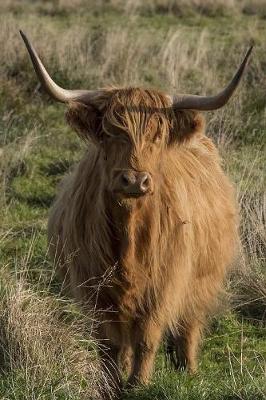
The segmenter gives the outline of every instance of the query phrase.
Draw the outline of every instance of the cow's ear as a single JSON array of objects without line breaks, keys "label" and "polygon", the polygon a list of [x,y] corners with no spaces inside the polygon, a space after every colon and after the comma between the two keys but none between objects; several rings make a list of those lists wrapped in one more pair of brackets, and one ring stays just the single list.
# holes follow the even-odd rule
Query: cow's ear
[{"label": "cow's ear", "polygon": [[197,111],[193,110],[174,110],[174,117],[172,139],[180,141],[180,142],[187,141],[197,136],[201,136],[205,131],[205,119],[203,115]]},{"label": "cow's ear", "polygon": [[73,127],[80,137],[85,140],[92,140],[98,142],[101,140],[101,131],[102,113],[96,108],[93,105],[74,102],[70,104],[68,109],[66,113],[66,119],[70,126]]}]

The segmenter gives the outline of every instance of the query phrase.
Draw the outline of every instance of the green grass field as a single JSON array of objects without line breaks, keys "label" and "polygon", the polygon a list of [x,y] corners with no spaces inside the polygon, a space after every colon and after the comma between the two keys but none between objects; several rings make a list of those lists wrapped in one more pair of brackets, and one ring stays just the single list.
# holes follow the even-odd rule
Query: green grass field
[{"label": "green grass field", "polygon": [[214,139],[224,159],[224,167],[236,185],[241,213],[241,237],[243,247],[235,269],[228,281],[228,300],[223,302],[219,315],[211,322],[202,347],[199,372],[194,376],[169,370],[161,349],[151,384],[145,388],[139,388],[125,395],[125,399],[155,400],[261,400],[266,398],[266,270],[265,266],[266,240],[265,225],[266,189],[266,1],[227,0],[149,0],[145,2],[126,0],[95,1],[75,0],[34,1],[1,0],[0,8],[0,231],[0,400],[33,399],[98,399],[98,386],[106,383],[99,369],[96,350],[97,345],[92,338],[93,327],[98,323],[93,315],[84,315],[73,301],[61,295],[59,283],[54,275],[54,266],[47,254],[46,227],[49,207],[53,201],[58,183],[71,166],[80,159],[85,147],[64,120],[65,107],[52,102],[39,86],[18,31],[22,29],[29,37],[39,52],[52,77],[61,85],[68,88],[95,88],[111,85],[140,85],[162,89],[169,92],[212,94],[221,88],[231,77],[249,45],[255,45],[251,61],[240,88],[226,107],[218,112],[206,113],[208,135]]}]

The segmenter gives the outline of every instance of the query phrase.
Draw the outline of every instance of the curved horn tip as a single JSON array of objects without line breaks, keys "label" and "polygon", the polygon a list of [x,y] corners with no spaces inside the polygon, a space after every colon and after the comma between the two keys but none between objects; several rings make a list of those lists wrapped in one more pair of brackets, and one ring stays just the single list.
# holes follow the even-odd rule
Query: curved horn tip
[{"label": "curved horn tip", "polygon": [[19,32],[24,42],[28,42],[27,36],[26,36],[22,30],[19,30]]},{"label": "curved horn tip", "polygon": [[247,52],[247,55],[249,55],[252,51],[254,47],[253,43],[252,46],[251,44]]},{"label": "curved horn tip", "polygon": [[248,49],[245,56],[245,59],[248,59],[254,47],[254,45],[251,45]]}]

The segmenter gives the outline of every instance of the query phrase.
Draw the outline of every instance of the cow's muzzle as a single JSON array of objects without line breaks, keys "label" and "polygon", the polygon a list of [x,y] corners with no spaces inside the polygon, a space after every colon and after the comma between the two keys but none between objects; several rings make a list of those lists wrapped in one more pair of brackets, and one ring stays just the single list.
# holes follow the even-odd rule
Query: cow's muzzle
[{"label": "cow's muzzle", "polygon": [[114,192],[125,197],[131,197],[135,198],[149,194],[153,193],[153,181],[151,176],[148,172],[142,171],[144,172],[140,172],[133,170],[121,170],[116,172],[115,177],[114,188]]}]

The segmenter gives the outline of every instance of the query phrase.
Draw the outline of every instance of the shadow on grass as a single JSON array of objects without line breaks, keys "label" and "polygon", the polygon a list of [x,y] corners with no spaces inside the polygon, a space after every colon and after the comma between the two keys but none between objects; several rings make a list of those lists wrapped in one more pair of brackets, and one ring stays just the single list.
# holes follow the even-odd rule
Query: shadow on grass
[{"label": "shadow on grass", "polygon": [[34,196],[30,197],[32,196],[25,197],[16,193],[17,194],[13,194],[13,199],[15,199],[22,203],[24,202],[28,204],[31,207],[42,208],[46,208],[44,209],[50,208],[54,200],[54,195],[47,194],[43,194],[37,197]]},{"label": "shadow on grass", "polygon": [[146,387],[140,388],[130,391],[126,392],[121,396],[121,400],[168,400],[168,398],[165,392],[162,387],[157,387],[152,385]]},{"label": "shadow on grass", "polygon": [[55,176],[62,175],[69,170],[69,169],[72,164],[70,161],[70,160],[65,159],[63,160],[54,161],[44,166],[42,166],[41,170],[45,175],[50,176]]}]

